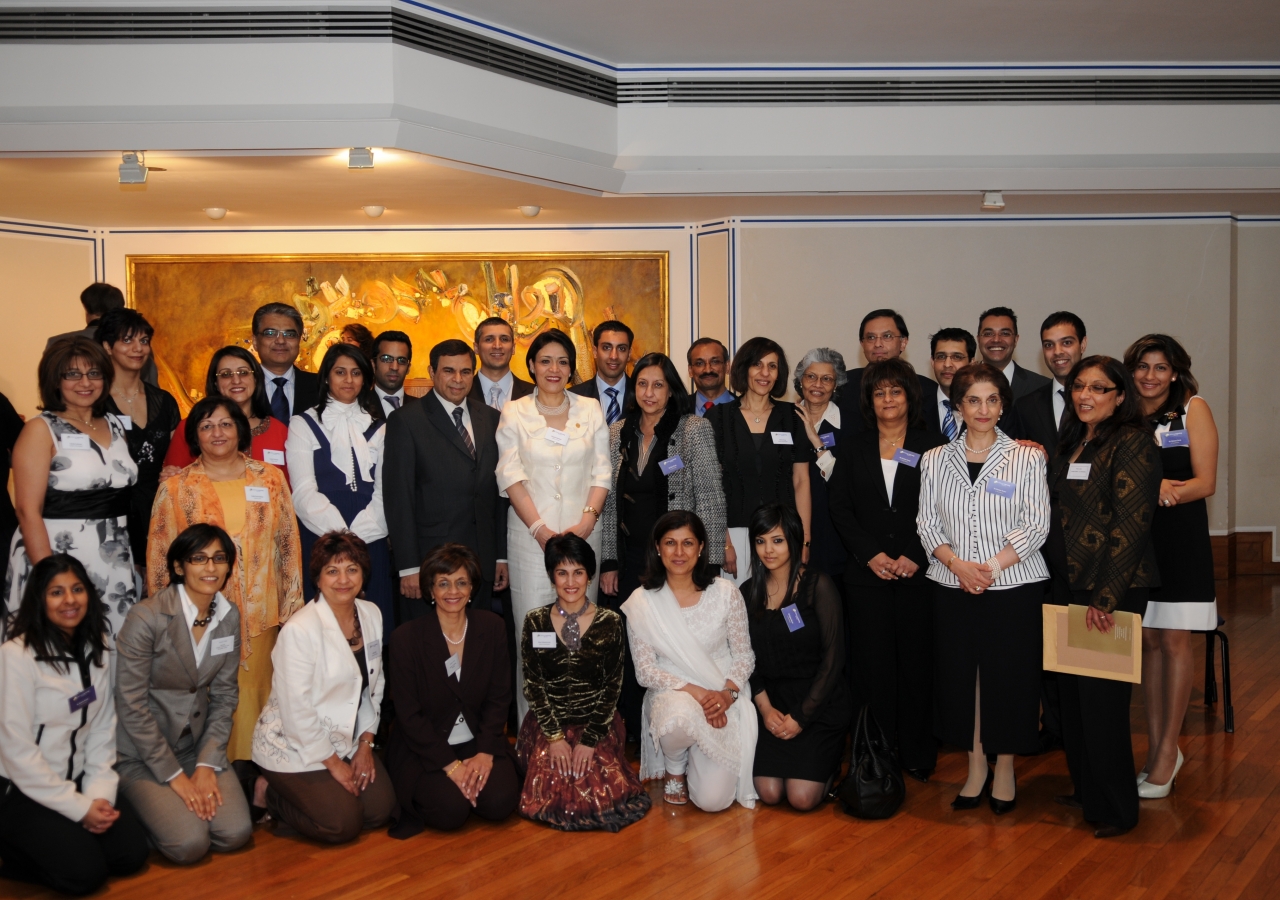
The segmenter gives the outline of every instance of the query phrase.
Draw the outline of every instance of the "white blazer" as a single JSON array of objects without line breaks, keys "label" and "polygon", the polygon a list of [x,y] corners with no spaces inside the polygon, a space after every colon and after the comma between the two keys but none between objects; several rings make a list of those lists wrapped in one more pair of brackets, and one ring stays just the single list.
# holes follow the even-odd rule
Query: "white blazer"
[{"label": "white blazer", "polygon": [[324,769],[323,762],[335,753],[344,760],[353,756],[359,735],[377,730],[385,684],[382,671],[382,616],[373,602],[355,600],[364,641],[369,674],[369,690],[362,690],[362,679],[356,658],[323,594],[315,602],[304,605],[281,629],[271,658],[274,669],[271,696],[254,729],[252,756],[254,763],[273,772],[303,772]]},{"label": "white blazer", "polygon": [[[97,696],[83,711],[71,711],[69,700],[84,691],[77,663],[66,662],[66,672],[60,673],[48,662],[36,662],[35,653],[19,637],[0,644],[0,776],[9,779],[17,789],[34,801],[76,822],[84,818],[96,798],[115,804],[118,782],[115,770],[117,720],[113,696],[115,650],[104,652],[104,666],[89,666],[90,682]],[[73,780],[82,777],[80,791]]]},{"label": "white blazer", "polygon": [[566,391],[570,406],[565,432],[568,440],[562,445],[548,439],[549,429],[544,418],[537,410],[533,394],[508,402],[504,407],[496,435],[499,451],[499,460],[496,472],[499,491],[505,497],[511,485],[524,481],[539,515],[554,533],[576,525],[581,519],[592,487],[612,488],[612,473],[609,452],[609,431],[598,401]]}]

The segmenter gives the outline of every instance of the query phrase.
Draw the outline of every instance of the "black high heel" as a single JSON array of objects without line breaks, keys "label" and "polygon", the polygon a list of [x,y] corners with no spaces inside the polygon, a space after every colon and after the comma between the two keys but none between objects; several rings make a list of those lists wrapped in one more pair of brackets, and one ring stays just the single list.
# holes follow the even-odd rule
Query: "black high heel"
[{"label": "black high heel", "polygon": [[1001,800],[989,794],[988,798],[990,807],[993,813],[998,816],[1003,815],[1015,809],[1017,804],[1016,792],[1015,797],[1010,800]]},{"label": "black high heel", "polygon": [[982,796],[990,791],[994,776],[994,770],[989,768],[988,775],[978,796],[968,797],[958,794],[951,804],[951,808],[955,811],[962,811],[976,809],[980,804]]}]

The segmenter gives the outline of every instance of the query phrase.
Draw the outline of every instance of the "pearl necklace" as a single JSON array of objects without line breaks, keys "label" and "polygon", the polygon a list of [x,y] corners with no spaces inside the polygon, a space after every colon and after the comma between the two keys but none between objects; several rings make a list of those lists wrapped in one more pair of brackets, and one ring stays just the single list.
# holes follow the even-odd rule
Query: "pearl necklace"
[{"label": "pearl necklace", "polygon": [[469,618],[464,624],[464,629],[461,637],[456,641],[450,638],[447,633],[445,633],[442,627],[442,634],[448,643],[455,645],[459,645],[464,642],[469,626]]},{"label": "pearl necklace", "polygon": [[990,451],[995,445],[994,443],[987,448],[980,450],[976,450],[970,447],[967,440],[968,432],[966,432],[962,442],[967,452],[979,455],[989,453]]},{"label": "pearl necklace", "polygon": [[557,416],[566,412],[569,408],[570,402],[568,396],[561,392],[562,402],[556,407],[551,407],[542,403],[540,398],[541,394],[541,390],[535,390],[534,396],[535,406],[539,412],[545,416]]}]

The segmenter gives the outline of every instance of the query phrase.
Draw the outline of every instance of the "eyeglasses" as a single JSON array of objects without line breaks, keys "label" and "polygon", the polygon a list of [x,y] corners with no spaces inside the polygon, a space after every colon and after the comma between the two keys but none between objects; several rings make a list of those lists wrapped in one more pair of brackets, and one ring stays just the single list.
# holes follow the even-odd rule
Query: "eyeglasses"
[{"label": "eyeglasses", "polygon": [[866,334],[862,339],[862,343],[870,345],[874,345],[878,343],[890,343],[900,338],[901,335],[891,332],[885,332],[880,334]]},{"label": "eyeglasses", "polygon": [[96,369],[92,369],[85,373],[76,370],[72,370],[66,371],[61,374],[61,379],[66,382],[76,382],[85,379],[92,381],[102,381],[104,377],[102,372]]},{"label": "eyeglasses", "polygon": [[211,561],[218,565],[226,565],[229,561],[228,554],[219,552],[212,555],[212,557],[203,553],[197,553],[187,557],[186,561],[191,564],[196,565],[203,565]]},{"label": "eyeglasses", "polygon": [[1086,385],[1079,382],[1072,383],[1070,390],[1074,394],[1092,393],[1102,395],[1119,390],[1119,386],[1096,383],[1091,385]]},{"label": "eyeglasses", "polygon": [[403,356],[398,356],[394,357],[388,354],[381,354],[376,357],[377,361],[386,364],[390,364],[393,362],[401,366],[407,366],[410,362],[410,358]]},{"label": "eyeglasses", "polygon": [[258,332],[258,336],[273,340],[278,337],[288,340],[295,340],[299,338],[300,334],[298,330],[278,330],[269,328]]},{"label": "eyeglasses", "polygon": [[938,352],[932,357],[934,361],[942,363],[949,361],[961,364],[967,363],[970,356],[958,352],[952,353]]},{"label": "eyeglasses", "polygon": [[807,384],[819,384],[826,387],[834,386],[836,379],[834,375],[819,375],[816,373],[810,373],[806,372],[802,377],[802,381]]},{"label": "eyeglasses", "polygon": [[220,379],[229,380],[237,378],[242,379],[252,378],[254,374],[251,370],[245,368],[234,370],[227,369],[216,372],[216,377]]},{"label": "eyeglasses", "polygon": [[976,410],[985,405],[996,407],[1002,405],[1002,399],[998,397],[992,398],[982,398],[966,396],[962,399],[965,406],[972,410]]},{"label": "eyeglasses", "polygon": [[228,419],[220,422],[213,422],[207,421],[201,422],[198,428],[198,432],[202,434],[207,434],[212,433],[215,429],[227,431],[237,431],[236,424],[233,420]]}]

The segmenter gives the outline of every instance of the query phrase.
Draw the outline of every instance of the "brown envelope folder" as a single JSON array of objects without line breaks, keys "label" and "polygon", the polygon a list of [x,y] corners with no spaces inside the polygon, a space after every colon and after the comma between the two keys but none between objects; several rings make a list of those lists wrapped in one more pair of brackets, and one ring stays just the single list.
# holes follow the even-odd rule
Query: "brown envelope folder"
[{"label": "brown envelope folder", "polygon": [[1087,607],[1079,605],[1064,606],[1044,604],[1043,609],[1043,668],[1048,671],[1137,683],[1141,683],[1141,616],[1133,613],[1117,612],[1112,614],[1116,626],[1108,634],[1086,629],[1085,618]]}]

